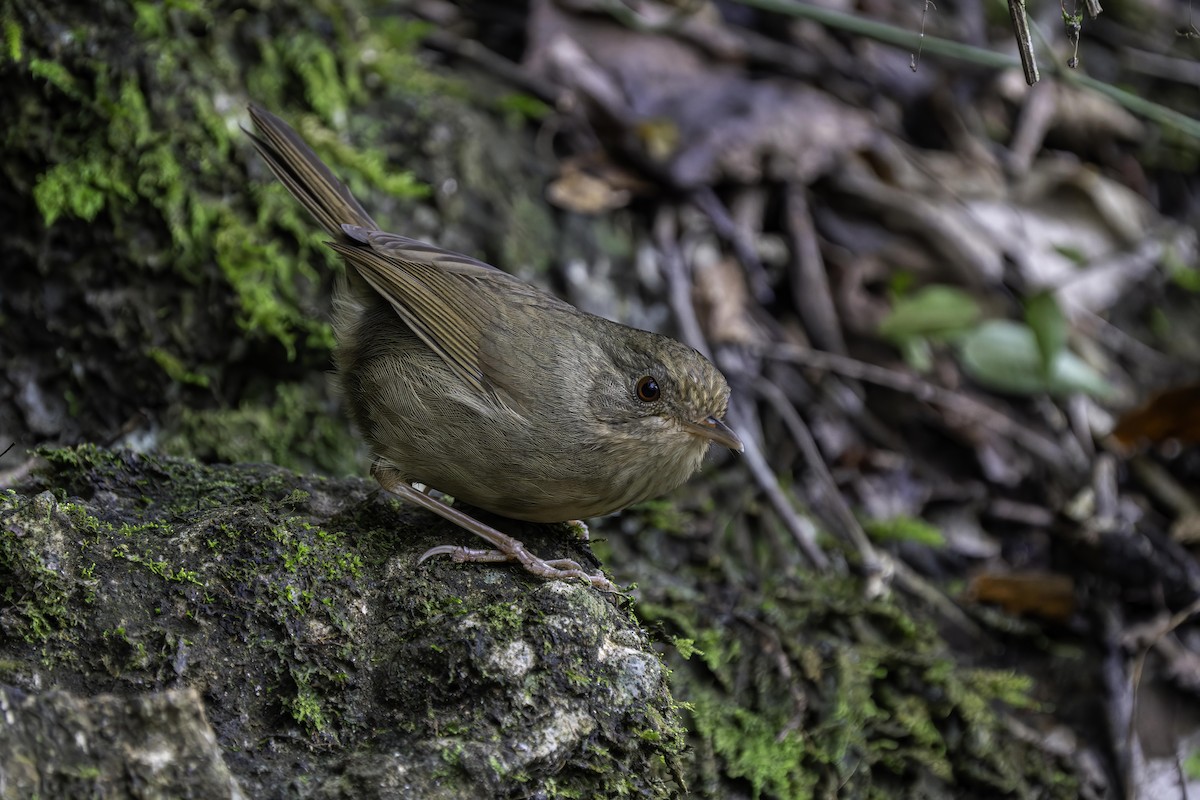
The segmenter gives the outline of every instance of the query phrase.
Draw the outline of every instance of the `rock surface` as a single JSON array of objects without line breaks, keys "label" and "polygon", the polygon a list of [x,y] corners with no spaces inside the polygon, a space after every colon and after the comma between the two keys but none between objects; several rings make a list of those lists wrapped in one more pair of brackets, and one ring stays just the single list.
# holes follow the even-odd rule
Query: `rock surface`
[{"label": "rock surface", "polygon": [[[14,754],[0,765],[0,797],[136,796],[141,797],[422,797],[675,795],[683,736],[662,663],[621,601],[580,585],[540,581],[508,566],[414,563],[425,547],[467,536],[425,514],[394,504],[365,481],[304,477],[269,466],[218,467],[89,448],[47,452],[47,467],[24,486],[0,496],[0,750]],[[590,552],[564,528],[536,527],[521,533],[535,549],[589,562]]]}]

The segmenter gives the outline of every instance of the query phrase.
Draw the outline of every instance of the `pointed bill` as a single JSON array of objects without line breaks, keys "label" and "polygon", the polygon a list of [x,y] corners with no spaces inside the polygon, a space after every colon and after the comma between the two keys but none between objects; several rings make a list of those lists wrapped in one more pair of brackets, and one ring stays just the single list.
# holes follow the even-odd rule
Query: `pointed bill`
[{"label": "pointed bill", "polygon": [[734,431],[723,421],[713,416],[711,416],[699,422],[684,421],[683,426],[688,432],[699,437],[707,439],[736,453],[743,453],[744,445]]}]

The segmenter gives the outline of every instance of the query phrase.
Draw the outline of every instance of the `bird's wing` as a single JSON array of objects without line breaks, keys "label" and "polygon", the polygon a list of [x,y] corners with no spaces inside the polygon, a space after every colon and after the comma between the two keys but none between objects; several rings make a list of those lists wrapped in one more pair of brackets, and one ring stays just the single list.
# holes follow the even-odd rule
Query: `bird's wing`
[{"label": "bird's wing", "polygon": [[[521,305],[572,310],[571,306],[483,262],[406,237],[351,225],[342,226],[350,241],[332,242],[330,246],[347,260],[379,294],[388,300],[400,318],[459,376],[478,391],[501,402],[496,385],[508,383],[501,377],[510,371],[507,364],[484,363],[481,357],[488,331],[503,304],[519,315]],[[494,371],[499,382],[488,379]]]}]

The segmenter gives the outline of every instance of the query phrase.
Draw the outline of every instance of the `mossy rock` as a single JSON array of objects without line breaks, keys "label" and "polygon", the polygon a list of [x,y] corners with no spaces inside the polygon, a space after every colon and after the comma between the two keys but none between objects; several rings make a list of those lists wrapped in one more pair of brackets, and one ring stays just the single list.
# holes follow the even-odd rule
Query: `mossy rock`
[{"label": "mossy rock", "polygon": [[[584,585],[541,581],[513,567],[415,561],[431,545],[470,538],[427,513],[400,506],[364,481],[305,477],[271,466],[218,467],[87,447],[44,453],[48,465],[27,486],[0,494],[0,685],[13,716],[0,721],[0,748],[20,755],[27,768],[9,773],[11,796],[110,796],[127,794],[139,771],[123,770],[108,745],[124,741],[135,753],[170,726],[145,709],[182,708],[170,713],[193,748],[163,749],[163,781],[179,777],[179,764],[202,763],[218,784],[227,772],[246,796],[395,797],[676,797],[684,735],[662,663],[633,616],[615,599]],[[589,552],[564,526],[532,526],[518,532],[535,550],[594,564]],[[58,707],[63,726],[96,746],[78,748],[73,737],[40,737],[36,718]],[[124,734],[100,735],[99,719],[122,719]]]}]

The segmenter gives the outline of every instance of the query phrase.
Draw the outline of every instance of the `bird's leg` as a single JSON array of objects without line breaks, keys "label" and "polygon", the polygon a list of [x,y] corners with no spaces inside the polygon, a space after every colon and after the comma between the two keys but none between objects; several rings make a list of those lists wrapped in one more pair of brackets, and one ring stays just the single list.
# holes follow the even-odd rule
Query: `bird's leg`
[{"label": "bird's leg", "polygon": [[372,474],[385,490],[434,513],[489,542],[496,549],[486,550],[458,546],[442,545],[430,549],[421,556],[418,563],[436,555],[450,555],[455,562],[492,562],[517,561],[528,571],[542,578],[559,580],[580,579],[603,591],[617,592],[618,588],[600,573],[589,574],[575,561],[568,559],[543,560],[529,551],[522,542],[480,522],[462,511],[454,508],[414,488],[405,481],[396,469],[376,463],[372,468]]}]

